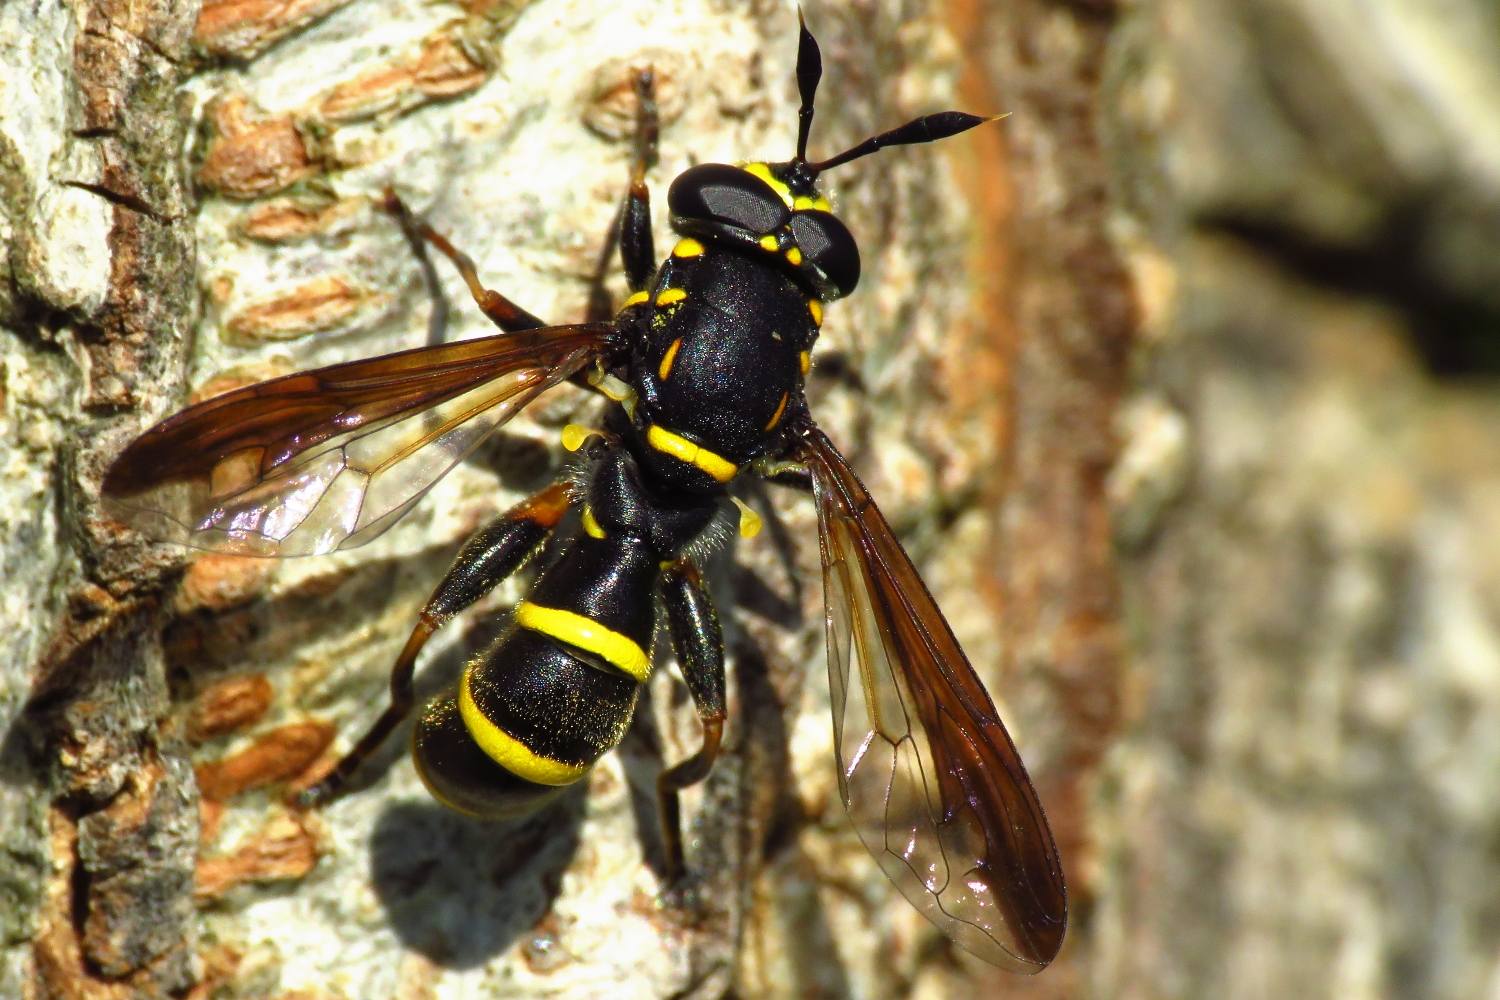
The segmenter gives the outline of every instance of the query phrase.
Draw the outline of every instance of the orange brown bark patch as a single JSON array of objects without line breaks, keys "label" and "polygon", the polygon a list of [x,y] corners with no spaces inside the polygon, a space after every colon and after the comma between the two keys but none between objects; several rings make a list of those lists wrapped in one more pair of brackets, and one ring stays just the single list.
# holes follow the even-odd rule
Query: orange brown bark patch
[{"label": "orange brown bark patch", "polygon": [[304,819],[290,815],[281,815],[271,820],[259,831],[244,840],[231,855],[203,860],[197,868],[195,896],[199,901],[215,898],[244,883],[283,881],[303,878],[316,866],[319,855],[318,839]]},{"label": "orange brown bark patch", "polygon": [[389,295],[356,288],[345,279],[336,275],[313,280],[275,297],[260,301],[232,317],[225,326],[230,341],[241,344],[291,339],[348,325],[370,311],[384,306],[390,299]]},{"label": "orange brown bark patch", "polygon": [[198,16],[193,37],[194,44],[206,54],[243,60],[254,58],[282,38],[346,5],[350,0],[206,0]]},{"label": "orange brown bark patch", "polygon": [[286,785],[286,796],[291,800],[320,781],[334,770],[343,755],[333,752],[326,752],[311,764],[299,775]]},{"label": "orange brown bark patch", "polygon": [[206,799],[200,799],[199,807],[200,819],[200,832],[201,842],[204,847],[211,845],[216,839],[222,822],[225,806],[222,802]]},{"label": "orange brown bark patch", "polygon": [[253,598],[275,574],[277,567],[272,560],[210,553],[200,556],[190,565],[174,598],[173,608],[181,615],[201,610],[220,612],[247,602]]},{"label": "orange brown bark patch", "polygon": [[196,698],[187,727],[189,736],[195,742],[203,742],[253,725],[263,717],[272,699],[274,688],[264,674],[254,673],[225,678],[206,689]]},{"label": "orange brown bark patch", "polygon": [[473,61],[455,39],[444,33],[429,37],[417,58],[392,64],[363,74],[335,88],[317,106],[318,117],[330,123],[345,124],[387,113],[408,111],[434,100],[457,96],[477,89],[488,77],[487,70]]},{"label": "orange brown bark patch", "polygon": [[249,238],[268,243],[290,243],[321,234],[353,214],[363,203],[361,199],[348,198],[330,202],[317,202],[293,198],[280,198],[256,207],[248,213],[241,226],[241,232]]},{"label": "orange brown bark patch", "polygon": [[233,981],[243,960],[243,956],[238,950],[227,946],[219,946],[202,951],[199,956],[202,967],[202,979],[185,995],[184,1000],[207,1000],[221,988]]},{"label": "orange brown bark patch", "polygon": [[333,740],[336,730],[327,722],[312,720],[283,726],[262,735],[247,748],[220,761],[198,766],[197,778],[203,798],[222,802],[246,791],[286,781],[296,777],[323,754]]},{"label": "orange brown bark patch", "polygon": [[319,164],[292,115],[286,114],[252,120],[248,113],[248,102],[242,97],[231,97],[220,102],[212,113],[215,133],[198,174],[199,183],[224,197],[247,200],[275,193],[319,171]]}]

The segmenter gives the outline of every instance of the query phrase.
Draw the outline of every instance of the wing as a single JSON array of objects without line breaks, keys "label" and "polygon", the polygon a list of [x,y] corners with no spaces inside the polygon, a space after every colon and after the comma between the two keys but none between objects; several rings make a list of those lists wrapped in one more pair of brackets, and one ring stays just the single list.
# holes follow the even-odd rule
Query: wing
[{"label": "wing", "polygon": [[106,474],[103,489],[106,511],[152,537],[240,555],[281,556],[321,553],[362,545],[392,526],[442,476],[537,395],[578,371],[597,354],[611,326],[593,324],[547,328],[412,350],[291,375],[226,393],[192,406],[152,428],[126,448]]},{"label": "wing", "polygon": [[[902,893],[960,946],[994,965],[1033,974],[1050,963],[1063,943],[1067,915],[1065,883],[1054,840],[1028,775],[986,692],[918,574],[856,475],[821,431],[812,430],[799,455],[811,474],[819,514],[836,755],[844,804],[864,844]],[[859,664],[851,684],[850,658]]]}]

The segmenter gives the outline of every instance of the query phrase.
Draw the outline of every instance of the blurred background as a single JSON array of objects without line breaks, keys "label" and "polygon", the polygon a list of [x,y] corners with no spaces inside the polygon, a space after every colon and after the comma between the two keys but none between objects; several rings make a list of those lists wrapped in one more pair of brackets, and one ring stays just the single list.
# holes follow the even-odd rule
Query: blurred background
[{"label": "blurred background", "polygon": [[[1500,998],[1500,7],[1491,0],[832,0],[803,6],[826,63],[812,147],[825,156],[915,115],[950,107],[1009,118],[940,145],[884,152],[827,175],[836,209],[861,242],[862,287],[829,310],[808,390],[811,409],[859,470],[929,582],[1018,742],[1056,832],[1071,888],[1070,936],[1055,967],[1029,980],[994,971],[953,948],[886,884],[843,820],[832,769],[815,517],[802,498],[746,486],[769,530],[717,552],[707,567],[729,646],[734,708],[726,755],[687,806],[703,902],[691,921],[659,908],[654,775],[696,749],[699,729],[666,649],[630,735],[577,790],[529,821],[488,825],[442,810],[425,795],[397,738],[360,777],[361,791],[313,817],[289,813],[282,799],[328,767],[384,706],[386,670],[465,535],[564,469],[560,427],[598,419],[597,402],[566,386],[530,408],[385,537],[352,553],[278,563],[207,556],[142,541],[98,512],[98,480],[125,442],[184,402],[296,369],[488,332],[446,262],[428,274],[376,202],[388,184],[476,259],[487,283],[558,323],[578,319],[629,167],[633,66],[657,69],[664,125],[655,194],[658,247],[666,247],[665,185],[692,162],[790,156],[795,136],[796,8],[776,0],[465,0],[79,0],[0,5],[0,913],[0,997],[312,1000],[526,997],[959,998]],[[434,641],[419,689],[438,691],[504,623],[525,582],[513,580]]]},{"label": "blurred background", "polygon": [[1253,2],[1139,4],[1114,22],[1101,92],[1105,142],[1141,317],[1122,422],[1123,458],[1111,474],[1126,646],[1119,735],[1095,786],[1100,875],[1090,972],[1102,995],[1180,996],[1487,997],[1500,993],[1496,914],[1496,479],[1497,217],[1500,139],[1492,96],[1500,63],[1500,8],[1488,3]]}]

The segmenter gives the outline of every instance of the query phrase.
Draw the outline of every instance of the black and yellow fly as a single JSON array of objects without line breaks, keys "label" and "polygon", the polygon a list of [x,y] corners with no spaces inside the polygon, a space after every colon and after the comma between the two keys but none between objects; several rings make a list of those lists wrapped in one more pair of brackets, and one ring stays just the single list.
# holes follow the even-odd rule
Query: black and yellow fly
[{"label": "black and yellow fly", "polygon": [[813,493],[819,515],[837,760],[842,797],[863,841],[898,888],[957,943],[985,960],[1016,971],[1037,972],[1058,954],[1066,926],[1066,890],[1053,838],[1029,778],[989,698],[919,576],[865,489],[808,412],[803,387],[826,303],[853,292],[861,275],[858,245],[816,187],[822,172],[887,146],[928,142],[962,132],[986,120],[954,111],[925,116],[818,163],[805,158],[822,56],[804,25],[796,70],[801,100],[796,158],[789,161],[694,165],[673,181],[667,199],[679,241],[659,268],[654,256],[646,172],[655,159],[657,128],[651,72],[638,73],[640,113],[634,170],[616,236],[631,295],[612,319],[552,327],[480,283],[471,261],[387,195],[388,208],[456,263],[479,306],[505,333],[291,375],[210,398],[153,427],[125,450],[105,477],[104,496],[114,514],[154,537],[222,552],[262,556],[320,553],[362,545],[403,516],[443,474],[533,398],[568,379],[611,399],[602,429],[565,428],[563,445],[581,457],[571,475],[512,509],[470,539],[426,606],[391,675],[392,705],[329,776],[302,796],[308,808],[329,801],[415,705],[411,678],[418,654],[430,635],[540,552],[571,508],[581,515],[514,614],[514,626],[467,665],[457,686],[421,709],[411,742],[416,766],[435,797],[456,809],[486,817],[531,812],[579,779],[622,739],[649,672],[658,600],[704,729],[702,750],[659,777],[661,811],[671,873],[685,873],[677,792],[707,776],[721,745],[725,716],[724,650],[714,608],[690,553],[692,543],[712,527],[732,481],[745,472]]}]

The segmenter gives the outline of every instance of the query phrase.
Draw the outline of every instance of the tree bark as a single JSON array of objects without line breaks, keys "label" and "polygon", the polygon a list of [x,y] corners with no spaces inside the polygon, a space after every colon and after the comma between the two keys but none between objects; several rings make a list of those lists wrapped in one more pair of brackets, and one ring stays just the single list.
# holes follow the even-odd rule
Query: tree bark
[{"label": "tree bark", "polygon": [[[652,174],[660,247],[668,246],[664,184],[693,161],[789,156],[795,136],[795,17],[782,5],[611,5],[573,0],[472,0],[471,4],[236,2],[124,4],[103,0],[0,10],[3,73],[17,110],[0,120],[8,274],[0,299],[5,349],[4,657],[3,995],[253,997],[622,996],[895,996],[989,980],[898,898],[846,827],[832,774],[814,518],[805,500],[749,490],[771,529],[714,556],[708,574],[724,620],[735,694],[726,753],[688,807],[701,905],[690,920],[657,905],[660,846],[651,791],[657,769],[694,751],[699,730],[672,670],[659,669],[626,744],[556,806],[522,823],[483,824],[444,810],[426,797],[397,736],[363,776],[361,791],[312,817],[289,812],[283,798],[327,767],[384,706],[387,672],[423,601],[469,531],[561,472],[560,426],[596,416],[596,403],[567,387],[528,410],[385,537],[351,554],[274,563],[205,555],[147,542],[99,513],[98,482],[129,438],[190,400],[284,372],[490,331],[444,265],[436,303],[396,225],[374,207],[388,184],[477,261],[487,283],[555,322],[577,320],[628,171],[631,67],[655,66],[664,115],[662,163]],[[861,470],[992,687],[1003,673],[999,597],[1011,585],[991,565],[1007,382],[1019,351],[995,277],[1008,207],[996,198],[1000,145],[986,135],[866,158],[829,176],[838,210],[862,242],[862,289],[829,311],[809,390],[816,415]],[[830,153],[920,113],[959,105],[964,54],[944,10],[916,4],[807,6],[827,66],[813,148]],[[422,667],[421,691],[437,691],[503,622],[517,583],[446,628]],[[1022,748],[1050,755],[1043,787],[1072,802],[1068,741],[1028,735]],[[1037,733],[1066,727],[1039,693]],[[1006,614],[1035,617],[1035,586]]]}]

